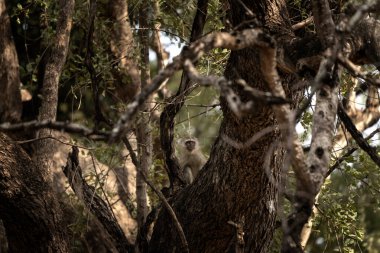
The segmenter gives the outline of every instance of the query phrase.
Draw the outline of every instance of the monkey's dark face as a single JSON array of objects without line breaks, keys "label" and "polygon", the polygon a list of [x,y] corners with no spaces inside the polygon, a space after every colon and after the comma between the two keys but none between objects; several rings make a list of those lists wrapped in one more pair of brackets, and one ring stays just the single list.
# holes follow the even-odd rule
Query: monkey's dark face
[{"label": "monkey's dark face", "polygon": [[185,142],[185,146],[188,151],[192,151],[194,150],[196,146],[196,142],[193,140],[188,140],[186,141]]}]

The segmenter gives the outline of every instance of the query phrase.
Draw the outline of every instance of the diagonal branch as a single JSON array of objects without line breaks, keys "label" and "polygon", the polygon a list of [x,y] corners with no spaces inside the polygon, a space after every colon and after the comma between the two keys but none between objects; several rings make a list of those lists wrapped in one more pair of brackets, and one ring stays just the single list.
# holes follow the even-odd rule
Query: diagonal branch
[{"label": "diagonal branch", "polygon": [[[358,147],[352,147],[343,155],[338,159],[336,161],[333,166],[331,166],[326,176],[327,177],[337,168],[338,168],[341,163],[347,158],[351,155],[357,150],[358,150]],[[380,132],[380,128],[378,128],[375,130],[364,139],[366,141],[370,140],[374,135]]]},{"label": "diagonal branch", "polygon": [[79,162],[78,156],[79,150],[77,147],[73,147],[72,152],[68,156],[66,167],[62,167],[64,173],[68,179],[70,185],[73,190],[79,199],[84,202],[85,205],[94,216],[99,220],[110,235],[113,239],[119,252],[133,252],[133,245],[129,242],[120,226],[119,225],[116,219],[113,215],[109,206],[104,201],[95,191],[95,189],[87,184],[82,175],[82,171]]},{"label": "diagonal branch", "polygon": [[360,148],[367,153],[374,162],[380,167],[380,157],[377,153],[377,152],[376,148],[370,146],[367,141],[363,138],[362,133],[357,130],[356,126],[355,126],[350,118],[344,110],[343,106],[339,103],[338,112],[339,117],[345,126]]},{"label": "diagonal branch", "polygon": [[159,72],[146,88],[142,89],[141,93],[135,97],[135,98],[127,107],[126,111],[114,126],[112,131],[110,141],[112,142],[118,140],[130,127],[132,123],[132,119],[150,95],[157,90],[164,81],[178,70],[182,68],[185,60],[188,59],[193,63],[197,61],[206,53],[215,48],[223,48],[233,50],[238,50],[253,46],[259,46],[263,43],[258,38],[265,33],[260,29],[247,29],[235,34],[226,33],[226,32],[213,33],[206,36],[193,43],[182,51],[180,55],[174,59],[172,63],[168,64],[166,68]]},{"label": "diagonal branch", "polygon": [[180,252],[189,252],[188,244],[184,232],[180,223],[173,209],[168,202],[162,192],[157,189],[154,185],[148,178],[146,174],[141,170],[141,166],[139,161],[128,139],[123,137],[123,141],[130,154],[132,162],[135,166],[138,172],[140,172],[144,180],[151,188],[157,195],[172,218],[179,235],[182,245],[182,251]]}]

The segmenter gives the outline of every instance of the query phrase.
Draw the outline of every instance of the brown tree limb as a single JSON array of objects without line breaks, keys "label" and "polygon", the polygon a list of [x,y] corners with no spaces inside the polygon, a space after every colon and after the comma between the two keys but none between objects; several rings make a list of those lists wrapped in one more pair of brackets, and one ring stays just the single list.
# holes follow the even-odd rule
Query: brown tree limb
[{"label": "brown tree limb", "polygon": [[377,152],[376,148],[370,146],[367,141],[363,138],[362,133],[358,131],[356,127],[350,118],[344,110],[343,106],[340,103],[338,109],[338,114],[340,119],[343,123],[353,138],[361,149],[366,152],[369,156],[374,162],[376,164],[380,167],[380,157],[377,153]]},{"label": "brown tree limb", "polygon": [[64,173],[68,179],[70,185],[73,190],[78,198],[82,201],[92,214],[99,220],[106,230],[114,240],[115,245],[119,252],[133,252],[133,247],[126,237],[123,231],[119,225],[116,219],[112,213],[111,208],[107,204],[95,191],[95,189],[87,184],[82,175],[82,171],[79,162],[78,153],[79,155],[79,150],[77,147],[73,147],[71,152],[69,153],[66,166],[62,168]]},{"label": "brown tree limb", "polygon": [[[111,50],[115,55],[120,67],[121,71],[114,73],[118,80],[115,84],[118,97],[124,102],[130,101],[141,89],[141,85],[140,72],[138,66],[135,61],[137,50],[129,18],[128,7],[128,1],[124,0],[115,0],[109,2],[109,6],[112,17],[114,21],[113,33],[113,37],[111,41]],[[131,79],[128,83],[123,82],[126,79],[122,77],[126,75]]]},{"label": "brown tree limb", "polygon": [[[152,27],[152,49],[155,51],[157,59],[157,67],[158,71],[161,71],[167,64],[169,57],[169,52],[166,51],[163,46],[161,42],[160,32],[161,28],[161,24],[159,20],[161,14],[160,11],[160,1],[158,0],[154,0],[152,4],[153,10],[154,22],[151,27]],[[171,94],[170,90],[166,87],[165,86],[166,82],[163,82],[161,89],[159,91],[158,95],[163,99],[167,98],[171,96]]]},{"label": "brown tree limb", "polygon": [[359,77],[361,78],[370,84],[376,86],[376,87],[380,87],[380,80],[378,79],[374,79],[371,75],[370,73],[365,72],[361,71],[359,66],[356,65],[347,58],[342,56],[343,55],[338,55],[337,59],[339,63],[349,71],[351,75],[352,75],[355,77]]},{"label": "brown tree limb", "polygon": [[[358,150],[358,147],[354,147],[352,148],[351,148],[344,154],[335,161],[334,165],[331,166],[326,176],[327,177],[336,169],[337,169],[342,162],[349,157],[357,150]],[[379,128],[375,130],[364,139],[366,141],[370,140],[374,135],[380,132],[380,128]]]},{"label": "brown tree limb", "polygon": [[[33,121],[25,122],[14,124],[6,123],[0,124],[0,130],[6,132],[25,131],[32,130],[36,130],[46,128],[63,131],[70,133],[77,134],[87,137],[91,139],[100,140],[104,140],[108,138],[110,134],[109,132],[98,130],[91,129],[79,124],[67,122],[61,122],[49,120],[42,121]],[[40,138],[45,138],[44,136]]]},{"label": "brown tree limb", "polygon": [[307,26],[313,22],[313,16],[311,16],[302,21],[296,24],[292,25],[292,29],[295,31],[303,28],[306,26]]}]

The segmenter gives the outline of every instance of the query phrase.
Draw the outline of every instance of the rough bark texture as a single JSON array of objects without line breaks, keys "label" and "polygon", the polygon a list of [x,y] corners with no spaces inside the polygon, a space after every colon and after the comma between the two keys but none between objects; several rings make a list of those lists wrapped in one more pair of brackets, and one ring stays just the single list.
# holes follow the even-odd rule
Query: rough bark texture
[{"label": "rough bark texture", "polygon": [[[141,87],[140,75],[138,67],[136,63],[136,48],[129,20],[128,11],[128,5],[126,0],[116,0],[114,1],[110,1],[110,10],[112,18],[115,20],[114,27],[114,36],[111,42],[111,49],[116,57],[121,71],[116,72],[114,73],[117,80],[115,84],[118,97],[124,102],[128,101],[134,97],[137,94]],[[126,80],[125,76],[127,76],[131,79],[126,84],[125,80]]]},{"label": "rough bark texture", "polygon": [[5,4],[5,0],[0,0],[0,75],[0,122],[16,122],[20,120],[22,111],[22,105],[21,101],[20,88],[19,65],[17,55],[12,36],[9,16],[8,16]]},{"label": "rough bark texture", "polygon": [[[136,132],[140,170],[137,171],[136,180],[136,191],[137,213],[137,221],[139,229],[136,241],[136,252],[142,252],[142,244],[143,238],[140,238],[141,234],[141,230],[144,225],[148,213],[147,192],[147,185],[142,174],[149,175],[149,170],[152,164],[152,133],[150,123],[150,107],[151,98],[148,98],[142,109],[141,114],[137,121]],[[149,52],[149,33],[147,29],[143,29],[149,27],[148,21],[149,15],[149,3],[140,4],[139,18],[139,22],[141,30],[139,32],[139,36],[141,48],[141,88],[144,88],[150,84],[150,75]]]},{"label": "rough bark texture", "polygon": [[3,221],[7,236],[9,245],[9,252],[16,252],[18,253],[35,251],[33,252],[68,252],[66,241],[65,227],[62,223],[61,213],[55,196],[49,183],[45,181],[40,169],[36,166],[22,148],[15,144],[5,135],[0,132],[0,217]]},{"label": "rough bark texture", "polygon": [[[279,139],[279,131],[275,131],[266,135],[247,148],[237,149],[225,142],[222,137],[224,135],[236,141],[244,142],[261,130],[276,124],[272,109],[258,104],[257,109],[253,114],[239,119],[229,110],[226,101],[221,100],[224,116],[219,135],[212,149],[209,160],[195,181],[172,200],[174,208],[184,229],[189,244],[190,252],[226,252],[234,248],[235,228],[227,223],[231,221],[237,224],[242,224],[244,231],[244,252],[266,252],[271,241],[275,222],[277,202],[277,186],[283,154],[283,150],[275,148],[273,153],[269,153],[271,145]],[[227,66],[225,75],[229,79],[243,78],[254,87],[263,90],[267,90],[260,68],[257,51],[253,49],[246,49],[232,52]],[[279,39],[284,38],[291,34],[284,1],[242,1],[265,25],[271,32],[279,33]],[[178,244],[177,237],[172,227],[168,228],[170,220],[164,210],[157,221],[150,245],[150,252],[173,252]],[[249,19],[245,7],[237,1],[230,1],[232,24],[236,26]],[[241,89],[233,87],[244,102],[248,98]],[[267,175],[264,165],[268,159],[271,163],[271,169]],[[293,92],[292,100],[297,101],[298,92]]]},{"label": "rough bark texture", "polygon": [[[74,0],[60,0],[58,5],[60,14],[57,25],[55,40],[52,46],[50,58],[47,61],[43,82],[42,93],[42,102],[39,110],[38,121],[47,120],[55,120],[56,118],[58,102],[58,86],[60,77],[66,58],[69,46],[70,33],[72,25],[72,17],[74,10]],[[45,139],[40,141],[37,143],[36,160],[39,165],[46,173],[46,177],[50,177],[49,166],[49,159],[47,157],[52,153],[54,144],[53,141]],[[44,137],[49,136],[51,130],[45,129],[41,129],[38,133],[38,137]]]}]

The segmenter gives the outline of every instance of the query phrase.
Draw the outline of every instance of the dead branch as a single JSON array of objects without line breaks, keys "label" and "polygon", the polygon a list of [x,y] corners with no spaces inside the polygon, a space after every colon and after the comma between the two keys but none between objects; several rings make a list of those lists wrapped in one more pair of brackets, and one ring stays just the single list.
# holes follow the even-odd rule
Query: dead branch
[{"label": "dead branch", "polygon": [[73,190],[78,198],[82,201],[92,214],[99,220],[106,230],[114,240],[117,249],[121,252],[133,252],[133,246],[128,240],[123,231],[119,225],[116,219],[113,215],[110,207],[106,203],[95,191],[95,189],[87,184],[82,175],[82,171],[79,162],[78,153],[79,155],[79,150],[77,147],[73,147],[71,152],[69,153],[66,166],[62,168],[64,173],[68,179],[70,185]]}]

